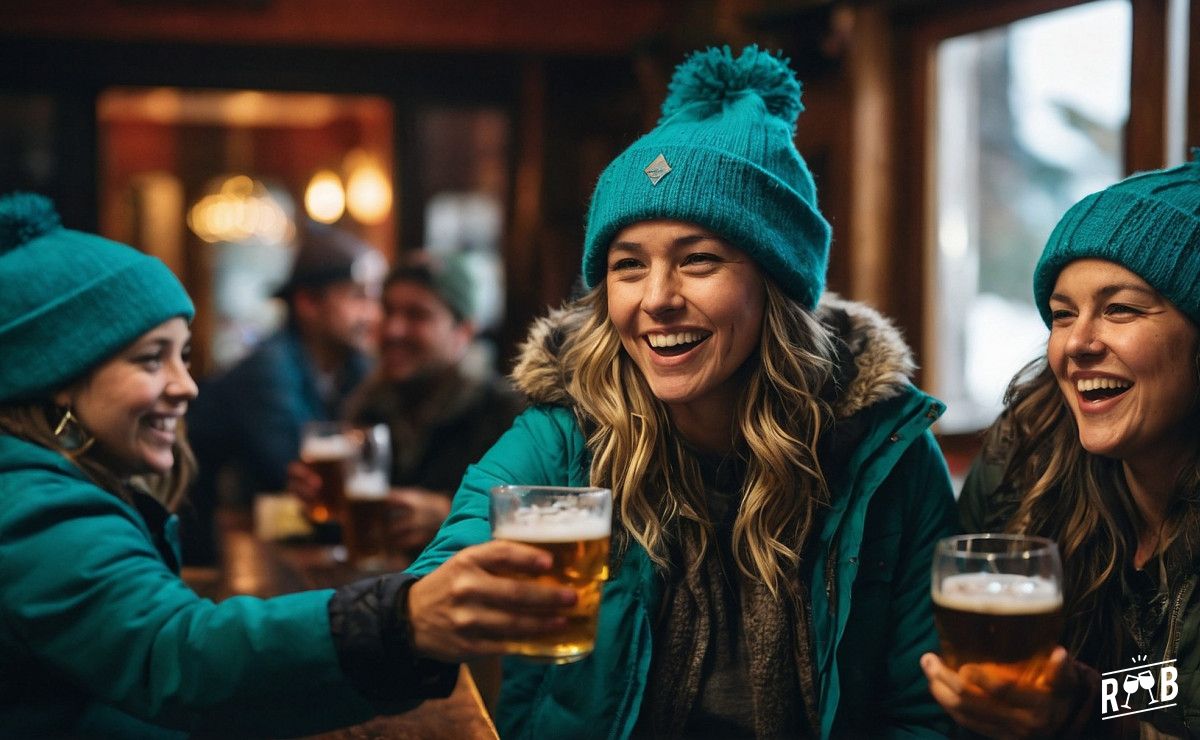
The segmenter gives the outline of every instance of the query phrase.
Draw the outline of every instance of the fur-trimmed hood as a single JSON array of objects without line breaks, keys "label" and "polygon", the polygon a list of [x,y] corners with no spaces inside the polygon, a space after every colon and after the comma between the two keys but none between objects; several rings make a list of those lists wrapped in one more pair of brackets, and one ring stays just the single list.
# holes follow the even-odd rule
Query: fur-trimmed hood
[{"label": "fur-trimmed hood", "polygon": [[[832,329],[847,347],[855,365],[850,383],[832,403],[837,418],[846,418],[871,405],[899,394],[908,386],[915,367],[911,352],[898,329],[877,311],[864,304],[845,300],[834,294],[825,293],[816,311],[817,318]],[[588,313],[588,308],[579,302],[566,304],[534,322],[519,352],[518,360],[511,375],[514,385],[535,404],[574,405],[566,386],[573,370],[564,365],[561,354],[566,338],[580,329]]]}]

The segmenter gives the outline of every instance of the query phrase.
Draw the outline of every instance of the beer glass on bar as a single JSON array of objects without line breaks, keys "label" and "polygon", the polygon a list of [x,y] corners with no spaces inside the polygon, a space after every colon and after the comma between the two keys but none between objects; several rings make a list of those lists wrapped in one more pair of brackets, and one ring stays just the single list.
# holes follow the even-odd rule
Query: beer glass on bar
[{"label": "beer glass on bar", "polygon": [[380,570],[386,567],[388,559],[391,554],[389,524],[390,513],[388,503],[391,450],[390,433],[387,424],[352,429],[349,434],[354,449],[344,489],[345,497],[341,520],[343,541],[349,561],[358,568],[365,570]]},{"label": "beer glass on bar", "polygon": [[941,644],[942,660],[953,670],[969,662],[1022,683],[1034,683],[1041,677],[1044,665],[1059,640],[1063,624],[1062,574],[1058,549],[1052,540],[1041,537],[1005,534],[970,534],[942,539],[937,543],[932,566],[932,598],[935,621]]},{"label": "beer glass on bar", "polygon": [[308,506],[307,516],[317,525],[340,520],[345,496],[345,484],[348,471],[355,449],[350,426],[341,422],[310,422],[303,428],[300,457],[319,477],[321,481],[316,500]]},{"label": "beer glass on bar", "polygon": [[603,581],[608,579],[608,562],[612,512],[611,491],[603,488],[585,488],[509,485],[496,487],[491,490],[490,509],[492,531],[494,538],[526,543],[547,551],[553,556],[553,567],[546,573],[536,577],[520,574],[514,576],[574,589],[578,596],[577,604],[566,614],[568,625],[561,631],[507,644],[510,652],[542,662],[563,664],[581,660],[593,651]]}]

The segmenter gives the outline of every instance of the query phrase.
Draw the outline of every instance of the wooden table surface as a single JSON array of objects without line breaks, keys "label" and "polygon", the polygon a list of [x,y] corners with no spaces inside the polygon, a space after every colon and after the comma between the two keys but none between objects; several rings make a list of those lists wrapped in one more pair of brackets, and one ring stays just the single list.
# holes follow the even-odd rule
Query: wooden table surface
[{"label": "wooden table surface", "polygon": [[[183,577],[201,595],[218,600],[236,595],[272,596],[316,588],[334,587],[369,576],[334,558],[331,547],[308,542],[286,543],[263,541],[254,536],[248,512],[223,511],[218,514],[222,567],[214,569],[184,568]],[[406,739],[497,740],[498,735],[471,671],[464,665],[454,692],[448,698],[427,701],[411,711],[400,715],[378,717],[369,722],[314,737],[324,740],[380,738]],[[498,681],[498,674],[492,674],[495,663],[486,662],[476,665],[486,688]],[[399,559],[389,564],[389,570],[402,570],[409,562]]]}]

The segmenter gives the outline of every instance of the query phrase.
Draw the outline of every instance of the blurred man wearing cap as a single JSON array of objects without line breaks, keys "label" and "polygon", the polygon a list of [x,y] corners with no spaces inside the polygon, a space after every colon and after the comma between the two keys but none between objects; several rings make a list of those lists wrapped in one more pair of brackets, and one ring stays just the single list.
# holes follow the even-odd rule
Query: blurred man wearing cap
[{"label": "blurred man wearing cap", "polygon": [[387,263],[374,248],[345,231],[314,224],[303,230],[289,279],[277,294],[288,303],[287,326],[266,340],[234,368],[203,386],[204,399],[193,405],[188,417],[190,437],[200,465],[200,475],[191,496],[197,509],[196,536],[185,538],[185,559],[198,564],[214,560],[209,524],[217,499],[218,480],[235,471],[237,498],[245,502],[258,492],[283,490],[287,481],[287,464],[297,456],[304,423],[340,418],[346,398],[362,382],[369,369],[368,351],[379,315],[379,290]]},{"label": "blurred man wearing cap", "polygon": [[[389,424],[393,448],[391,490],[394,544],[401,549],[415,552],[428,543],[448,513],[451,499],[468,465],[475,463],[510,425],[524,403],[508,385],[488,370],[468,366],[469,350],[476,335],[475,312],[476,282],[460,257],[438,257],[415,251],[403,257],[385,279],[383,291],[384,315],[379,334],[379,358],[376,370],[349,401],[346,416],[359,424]],[[302,463],[292,464],[290,488],[302,496],[314,496],[318,481]]]}]

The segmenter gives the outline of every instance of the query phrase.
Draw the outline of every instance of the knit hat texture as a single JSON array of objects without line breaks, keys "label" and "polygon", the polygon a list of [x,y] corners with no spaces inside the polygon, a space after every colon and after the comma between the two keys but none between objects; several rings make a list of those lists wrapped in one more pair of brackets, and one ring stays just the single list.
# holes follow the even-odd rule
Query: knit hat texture
[{"label": "knit hat texture", "polygon": [[459,321],[475,318],[477,307],[477,283],[464,257],[458,254],[434,255],[424,251],[415,251],[402,256],[385,280],[385,286],[394,282],[412,282],[423,286],[435,294],[454,314]]},{"label": "knit hat texture", "polygon": [[748,46],[735,58],[728,47],[697,51],[676,68],[657,126],[618,156],[600,175],[589,209],[582,266],[585,285],[589,288],[604,281],[607,251],[614,236],[625,227],[648,219],[670,219],[691,222],[710,230],[744,251],[788,294],[812,309],[823,292],[830,244],[830,227],[818,208],[813,177],[793,143],[796,119],[803,109],[800,84],[785,58]]},{"label": "knit hat texture", "polygon": [[1037,307],[1047,327],[1051,322],[1049,299],[1059,274],[1069,262],[1083,258],[1097,258],[1112,261],[1135,273],[1176,306],[1194,322],[1200,325],[1200,149],[1194,149],[1192,161],[1173,168],[1139,173],[1084,198],[1069,209],[1052,232],[1035,270],[1034,294]]},{"label": "knit hat texture", "polygon": [[296,252],[288,280],[277,292],[277,296],[286,298],[297,289],[317,289],[340,281],[352,281],[377,287],[386,272],[386,260],[376,249],[348,231],[314,222],[309,222],[300,230]]},{"label": "knit hat texture", "polygon": [[128,246],[90,234],[62,228],[53,204],[45,196],[14,192],[0,199],[0,402],[34,398],[59,389],[160,324],[174,317],[193,318],[195,308],[181,284],[162,261]]}]

